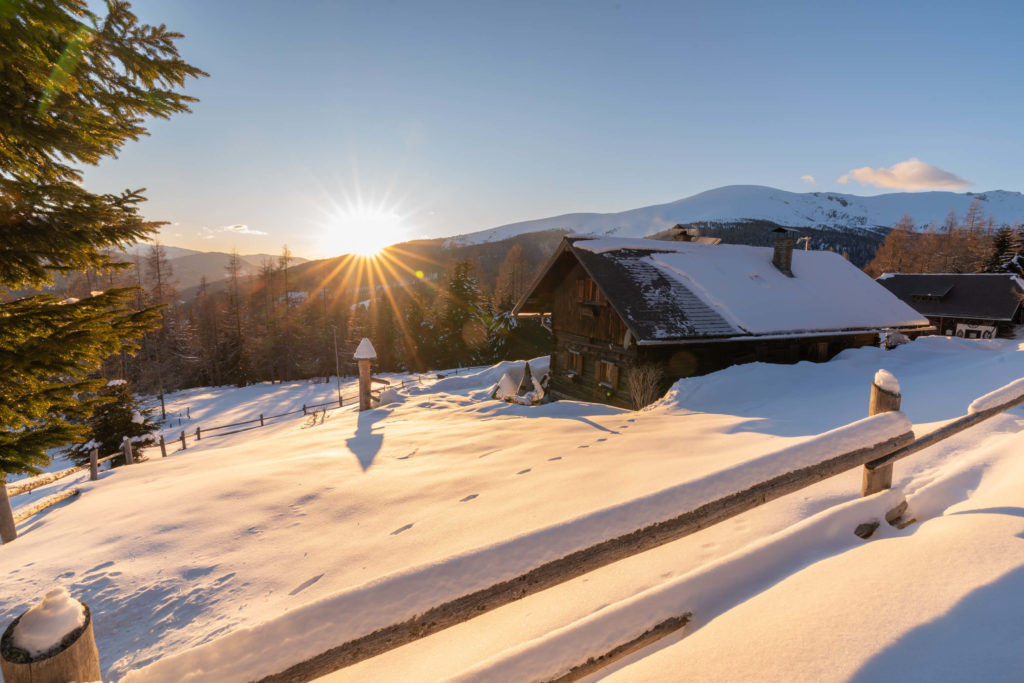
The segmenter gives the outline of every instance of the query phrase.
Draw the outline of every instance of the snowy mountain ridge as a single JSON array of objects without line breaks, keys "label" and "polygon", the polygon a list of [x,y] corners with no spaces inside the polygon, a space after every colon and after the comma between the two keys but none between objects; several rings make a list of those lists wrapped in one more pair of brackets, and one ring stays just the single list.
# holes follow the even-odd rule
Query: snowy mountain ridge
[{"label": "snowy mountain ridge", "polygon": [[941,222],[952,209],[961,217],[975,199],[979,199],[986,214],[992,215],[997,224],[1011,224],[1024,218],[1024,193],[1000,190],[979,193],[959,193],[942,191],[893,193],[870,196],[825,192],[794,193],[765,186],[747,185],[732,185],[709,190],[677,201],[614,213],[576,213],[510,224],[450,238],[449,245],[467,245],[498,241],[522,234],[546,230],[561,229],[572,233],[627,237],[645,237],[677,224],[707,223],[730,224],[765,221],[788,227],[802,227],[833,230],[874,230],[891,227],[905,214],[911,215],[918,226]]}]

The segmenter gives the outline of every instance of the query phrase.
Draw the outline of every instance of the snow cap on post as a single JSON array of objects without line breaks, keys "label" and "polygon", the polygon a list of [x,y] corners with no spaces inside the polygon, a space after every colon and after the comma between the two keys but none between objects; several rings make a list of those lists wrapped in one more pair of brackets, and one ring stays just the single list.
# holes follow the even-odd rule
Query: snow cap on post
[{"label": "snow cap on post", "polygon": [[356,350],[353,357],[356,360],[372,360],[376,359],[376,352],[369,339],[364,337],[361,341]]}]

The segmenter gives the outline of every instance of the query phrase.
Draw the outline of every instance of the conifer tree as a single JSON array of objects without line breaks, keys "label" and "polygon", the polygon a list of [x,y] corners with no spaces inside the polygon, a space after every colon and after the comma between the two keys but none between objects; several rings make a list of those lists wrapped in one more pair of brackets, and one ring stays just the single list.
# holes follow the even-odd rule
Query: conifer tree
[{"label": "conifer tree", "polygon": [[[90,451],[94,446],[99,449],[101,457],[120,452],[123,437],[127,435],[135,448],[154,444],[154,439],[150,436],[158,427],[147,412],[141,409],[136,399],[129,390],[128,383],[122,380],[113,380],[100,389],[97,394],[104,402],[99,404],[88,421],[89,441],[83,444],[76,444],[67,449],[68,456],[78,464],[89,463]],[[125,464],[123,453],[114,458],[111,466],[119,466]]]},{"label": "conifer tree", "polygon": [[135,292],[117,288],[78,300],[62,300],[48,294],[10,300],[14,290],[52,283],[53,272],[93,269],[104,272],[114,266],[108,247],[120,248],[146,237],[160,224],[144,221],[139,212],[142,190],[111,194],[93,194],[81,185],[82,175],[75,165],[94,164],[145,134],[144,119],[186,112],[191,98],[177,92],[187,78],[205,74],[180,58],[174,43],[181,36],[165,28],[140,24],[125,1],[109,0],[101,17],[80,0],[19,0],[0,12],[0,301],[0,374],[0,474],[32,472],[47,461],[46,450],[83,437],[87,428],[75,423],[88,418],[102,398],[85,398],[103,382],[87,378],[106,357],[132,345],[159,315],[155,309],[129,310],[126,305]]}]

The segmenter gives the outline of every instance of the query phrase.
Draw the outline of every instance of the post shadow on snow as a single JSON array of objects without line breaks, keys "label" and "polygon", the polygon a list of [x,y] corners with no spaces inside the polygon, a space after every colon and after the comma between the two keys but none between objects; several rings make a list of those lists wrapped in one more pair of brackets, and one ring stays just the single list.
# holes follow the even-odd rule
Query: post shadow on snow
[{"label": "post shadow on snow", "polygon": [[1017,680],[1020,673],[1021,645],[1024,640],[1024,621],[1019,617],[1024,611],[1024,567],[1018,567],[990,584],[980,587],[964,597],[947,612],[928,623],[919,626],[901,637],[862,666],[850,680],[856,683],[871,683],[881,680],[901,681],[906,680]]},{"label": "post shadow on snow", "polygon": [[393,410],[389,408],[378,408],[358,413],[357,422],[357,429],[354,435],[346,440],[346,445],[351,452],[356,455],[358,461],[364,472],[368,470],[381,449],[384,438],[382,434],[373,433],[373,428],[376,423],[388,417]]}]

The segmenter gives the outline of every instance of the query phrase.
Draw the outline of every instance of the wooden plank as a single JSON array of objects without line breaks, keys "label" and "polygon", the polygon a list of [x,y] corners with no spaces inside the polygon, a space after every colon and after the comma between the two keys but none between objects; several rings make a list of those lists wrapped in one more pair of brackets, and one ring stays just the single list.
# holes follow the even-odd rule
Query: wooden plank
[{"label": "wooden plank", "polygon": [[15,523],[19,523],[45,509],[56,504],[80,494],[80,489],[71,489],[46,497],[30,507],[21,509],[16,512],[14,516]]},{"label": "wooden plank", "polygon": [[76,473],[83,470],[85,466],[78,466],[54,472],[42,474],[13,484],[6,485],[7,495],[13,497],[33,490]]},{"label": "wooden plank", "polygon": [[932,446],[981,422],[1024,403],[1024,395],[992,408],[976,413],[963,416],[942,427],[885,456],[867,463],[865,467],[869,469],[878,469],[883,468],[901,459]]},{"label": "wooden plank", "polygon": [[550,683],[572,683],[592,674],[614,662],[627,656],[683,628],[692,619],[692,613],[686,613],[677,617],[672,617],[656,625],[639,636],[616,647],[602,655],[588,659],[585,663],[575,666],[564,674],[550,680]]},{"label": "wooden plank", "polygon": [[307,681],[383,653],[471,619],[484,613],[565,582],[612,563],[679,539],[773,500],[869,462],[909,444],[913,439],[913,432],[907,432],[881,443],[849,452],[814,465],[789,472],[707,503],[677,516],[602,542],[546,563],[513,578],[438,605],[415,617],[383,628],[335,647],[279,673],[260,679],[264,683],[277,683]]}]

